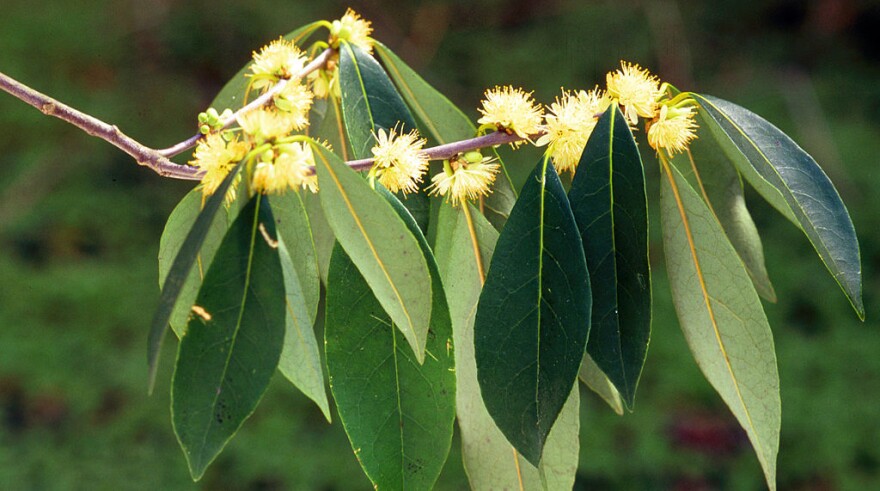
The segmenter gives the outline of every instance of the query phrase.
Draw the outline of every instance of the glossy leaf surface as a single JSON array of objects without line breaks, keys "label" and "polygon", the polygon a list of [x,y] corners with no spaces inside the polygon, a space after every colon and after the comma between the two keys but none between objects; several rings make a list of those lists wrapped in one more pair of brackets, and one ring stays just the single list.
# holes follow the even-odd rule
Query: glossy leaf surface
[{"label": "glossy leaf surface", "polygon": [[566,195],[556,172],[549,160],[543,158],[527,180],[520,197],[499,237],[478,306],[474,328],[474,344],[479,383],[486,407],[505,436],[530,463],[538,465],[548,435],[574,385],[587,342],[591,305],[590,283],[580,237]]},{"label": "glossy leaf surface", "polygon": [[315,149],[316,169],[321,187],[319,195],[325,216],[337,239],[370,286],[377,299],[403,334],[419,361],[423,361],[432,308],[432,283],[425,257],[416,237],[389,202],[370,186],[364,178],[345,164],[334,154],[317,145]]},{"label": "glossy leaf surface", "polygon": [[469,210],[472,227],[462,208],[444,204],[440,208],[435,252],[447,294],[455,342],[457,420],[461,435],[463,463],[472,489],[543,489],[542,474],[550,489],[570,489],[573,485],[578,463],[579,397],[577,390],[573,390],[548,438],[539,470],[518,454],[495,424],[484,405],[477,378],[477,370],[474,353],[473,324],[483,281],[474,246],[475,239],[483,268],[489,264],[499,233],[472,205]]},{"label": "glossy leaf surface", "polygon": [[[185,331],[186,325],[206,270],[210,264],[231,222],[231,211],[221,207],[214,216],[197,255],[195,264],[181,289],[177,303],[169,320],[170,327],[179,338]],[[169,216],[160,240],[158,260],[159,264],[159,285],[163,285],[180,250],[188,234],[202,210],[203,195],[201,190],[197,188],[189,192],[178,204]]]},{"label": "glossy leaf surface", "polygon": [[208,270],[197,299],[197,308],[180,343],[172,384],[172,421],[194,479],[198,479],[256,407],[277,367],[283,344],[285,325],[284,277],[277,249],[272,246],[277,233],[267,199],[258,196],[251,200],[230,228]]},{"label": "glossy leaf surface", "polygon": [[[421,128],[426,136],[431,136],[439,145],[470,138],[476,134],[476,128],[467,116],[445,96],[429,84],[385,45],[377,43],[375,49],[391,78],[420,124]],[[483,200],[483,212],[496,228],[500,229],[506,220],[516,200],[516,194],[505,167],[502,163],[502,170],[493,187],[493,192]],[[494,150],[484,149],[487,155],[495,154]]]},{"label": "glossy leaf surface", "polygon": [[[240,163],[229,174],[220,185],[216,191],[206,202],[204,207],[195,220],[174,258],[163,284],[158,307],[151,324],[148,341],[149,391],[151,392],[154,385],[161,345],[170,320],[177,307],[182,292],[190,279],[193,268],[198,259],[199,253],[211,229],[228,189],[241,167]],[[187,296],[187,302],[193,298]],[[192,304],[186,306],[188,311]]]},{"label": "glossy leaf surface", "polygon": [[781,412],[778,375],[773,337],[759,298],[742,262],[717,221],[700,197],[674,167],[666,165],[661,180],[661,215],[664,245],[673,300],[686,340],[701,370],[745,430],[755,450],[771,489],[775,489],[776,461],[778,451]]},{"label": "glossy leaf surface", "polygon": [[648,258],[648,232],[647,199],[642,161],[631,131],[618,106],[613,103],[598,121],[584,150],[569,192],[569,197],[582,242],[593,289],[593,303],[590,335],[587,351],[598,366],[614,384],[628,407],[632,409],[636,390],[646,356],[651,330],[651,279]]},{"label": "glossy leaf surface", "polygon": [[[372,293],[368,285],[341,248],[337,246],[332,256],[327,297],[327,314],[325,326],[325,344],[332,391],[344,426],[360,463],[377,489],[430,489],[440,473],[450,449],[455,413],[455,378],[451,323],[445,297],[441,294],[435,295],[425,361],[420,365]],[[386,195],[417,237],[426,254],[431,257],[429,247],[406,209],[387,191]],[[436,265],[429,260],[434,292],[444,291]]]},{"label": "glossy leaf surface", "polygon": [[[860,318],[864,319],[860,254],[858,242],[851,219],[837,191],[827,176],[813,159],[784,133],[761,117],[735,104],[707,95],[693,94],[703,109],[703,113],[717,125],[739,154],[728,151],[728,155],[758,192],[779,209],[784,207],[779,201],[779,195],[790,212],[789,216],[802,229],[824,263],[849,299]],[[776,190],[776,194],[765,189],[769,186]]]},{"label": "glossy leaf surface", "polygon": [[[395,127],[397,134],[406,133],[416,128],[416,123],[402,98],[381,66],[372,56],[355,46],[344,43],[340,47],[339,84],[340,83],[342,112],[348,139],[351,146],[353,158],[369,158],[373,156],[371,150],[376,142],[375,136],[381,130],[387,131]],[[426,193],[421,192],[399,197],[415,218],[421,229],[426,232],[430,215],[429,200]]]}]

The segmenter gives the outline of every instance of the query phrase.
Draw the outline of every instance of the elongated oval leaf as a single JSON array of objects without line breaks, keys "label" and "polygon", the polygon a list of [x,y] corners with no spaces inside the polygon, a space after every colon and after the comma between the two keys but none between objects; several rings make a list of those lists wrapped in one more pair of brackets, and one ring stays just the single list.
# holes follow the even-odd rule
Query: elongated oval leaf
[{"label": "elongated oval leaf", "polygon": [[283,241],[291,259],[291,265],[295,270],[298,282],[301,286],[309,326],[313,325],[317,314],[320,292],[320,285],[315,247],[305,206],[299,194],[295,192],[289,192],[281,195],[271,195],[269,199],[278,234]]},{"label": "elongated oval leaf", "polygon": [[768,275],[765,263],[762,242],[752,217],[746,205],[742,180],[736,169],[723,154],[723,150],[706,127],[709,123],[701,121],[699,137],[691,143],[687,152],[677,155],[672,162],[701,195],[721,225],[744,264],[759,294],[764,298],[772,302],[776,302],[776,294]]},{"label": "elongated oval leaf", "polygon": [[586,350],[599,367],[615,385],[627,406],[631,409],[646,355],[651,333],[651,280],[648,259],[648,233],[647,200],[642,161],[629,126],[617,105],[613,103],[598,121],[583,152],[568,195],[579,230],[593,287],[593,303],[590,336]]},{"label": "elongated oval leaf", "polygon": [[[707,95],[692,94],[700,104],[704,114],[716,124],[744,158],[728,154],[746,178],[767,199],[779,209],[778,194],[782,197],[794,220],[803,231],[832,275],[841,287],[861,319],[864,319],[860,255],[858,243],[851,219],[837,191],[827,176],[813,159],[784,133],[761,117],[735,104]],[[777,196],[766,189],[768,185],[777,191]]]},{"label": "elongated oval leaf", "polygon": [[338,241],[364,277],[380,303],[410,344],[419,362],[423,361],[432,308],[432,283],[425,257],[416,238],[388,201],[373,190],[364,178],[341,161],[336,155],[320,146],[315,146],[316,170],[321,188],[319,195],[324,213]]},{"label": "elongated oval leaf", "polygon": [[[467,116],[447,98],[428,83],[382,43],[377,42],[375,48],[391,78],[413,113],[420,123],[420,127],[426,135],[430,135],[439,145],[474,137],[476,128]],[[500,230],[505,222],[516,200],[516,193],[506,169],[502,161],[502,172],[493,187],[493,193],[484,199],[483,212],[494,226]],[[494,154],[494,150],[487,150]]]},{"label": "elongated oval leaf", "polygon": [[285,327],[284,279],[277,249],[272,247],[277,234],[267,199],[257,196],[245,207],[226,235],[205,278],[186,333],[180,342],[172,385],[172,419],[175,431],[186,456],[193,478],[197,480],[255,408],[262,396],[277,365],[282,349]]},{"label": "elongated oval leaf", "polygon": [[[337,245],[332,256],[327,297],[327,314],[325,326],[325,344],[331,385],[341,419],[360,463],[377,489],[430,489],[440,473],[450,449],[455,413],[455,379],[451,324],[445,298],[442,294],[435,295],[425,361],[421,365],[404,345],[391,320],[371,293],[368,285],[341,248]],[[430,251],[414,220],[396,199],[387,192],[386,196],[419,240],[420,245],[430,259]],[[429,263],[435,293],[444,291],[433,259]]]},{"label": "elongated oval leaf", "polygon": [[773,338],[759,298],[742,262],[712,213],[679,172],[672,166],[664,165],[661,192],[661,214],[665,254],[675,308],[689,346],[701,370],[746,431],[763,469],[769,486],[774,490],[781,415],[778,376]]},{"label": "elongated oval leaf", "polygon": [[[181,293],[191,277],[191,272],[204,242],[210,231],[216,215],[225,197],[227,191],[241,167],[241,163],[232,170],[205,204],[204,208],[195,220],[179,249],[165,279],[162,289],[158,306],[152,321],[148,339],[149,393],[152,392],[155,382],[156,373],[162,342],[170,320],[177,306]],[[187,308],[191,307],[190,303]]]},{"label": "elongated oval leaf", "polygon": [[[206,270],[210,264],[230,224],[229,213],[221,208],[214,216],[196,258],[196,262],[180,291],[179,298],[168,323],[179,338],[185,331],[186,325]],[[159,266],[159,285],[162,287],[183,244],[203,208],[203,192],[197,188],[189,192],[178,204],[169,216],[160,239],[158,260]]]},{"label": "elongated oval leaf", "polygon": [[[347,134],[354,158],[368,158],[373,156],[371,150],[376,141],[374,135],[381,129],[387,130],[397,127],[398,134],[416,129],[416,124],[404,101],[379,63],[369,54],[357,47],[343,42],[340,47],[339,81],[341,93],[342,112]],[[401,199],[410,211],[423,231],[427,230],[430,213],[430,202],[424,190]]]},{"label": "elongated oval leaf", "polygon": [[324,377],[318,345],[314,330],[314,312],[310,312],[299,276],[293,260],[281,235],[279,233],[278,248],[282,269],[284,275],[286,316],[285,332],[282,351],[278,364],[279,371],[304,394],[315,402],[322,411],[327,421],[331,422],[330,409],[324,382]]},{"label": "elongated oval leaf", "polygon": [[590,282],[578,229],[562,185],[549,159],[544,158],[538,164],[524,186],[520,197],[499,237],[478,306],[474,328],[475,355],[479,382],[486,407],[501,431],[528,461],[537,466],[547,437],[573,387],[586,348],[591,306]]},{"label": "elongated oval leaf", "polygon": [[301,199],[297,193],[289,192],[282,195],[274,195],[269,198],[275,220],[278,237],[278,250],[284,275],[286,303],[286,326],[283,349],[278,366],[281,373],[320,407],[329,422],[331,418],[318,345],[313,328],[317,313],[320,289],[316,258],[307,216]]},{"label": "elongated oval leaf", "polygon": [[[447,293],[455,343],[457,420],[461,435],[463,463],[472,489],[544,489],[541,476],[548,485],[545,489],[569,489],[573,486],[578,463],[579,395],[577,390],[573,390],[548,438],[538,470],[518,454],[495,424],[483,402],[477,378],[477,370],[474,354],[473,324],[483,281],[481,272],[490,262],[498,234],[489,222],[471,206],[469,210],[471,225],[462,208],[455,208],[445,202],[440,209],[435,250],[439,269]],[[475,240],[480,254],[478,263],[474,245]]]}]

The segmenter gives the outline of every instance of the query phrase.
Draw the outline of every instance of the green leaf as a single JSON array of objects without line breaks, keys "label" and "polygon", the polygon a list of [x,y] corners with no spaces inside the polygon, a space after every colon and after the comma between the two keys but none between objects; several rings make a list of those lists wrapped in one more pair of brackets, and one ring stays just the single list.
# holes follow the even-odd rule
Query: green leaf
[{"label": "green leaf", "polygon": [[759,298],[742,262],[717,221],[700,197],[674,167],[664,164],[661,192],[661,215],[665,253],[675,308],[688,344],[701,370],[744,428],[755,450],[771,489],[775,489],[776,468],[781,414],[778,376],[773,338]]},{"label": "green leaf", "polygon": [[325,216],[339,242],[366,280],[378,300],[412,347],[419,362],[423,361],[432,308],[432,283],[426,260],[417,239],[388,201],[373,190],[364,178],[323,147],[315,145],[316,170],[321,188],[319,195]]},{"label": "green leaf", "polygon": [[329,265],[333,247],[336,241],[334,234],[324,214],[319,194],[309,193],[304,193],[303,200],[308,216],[314,243],[319,274],[322,282],[326,285]]},{"label": "green leaf", "polygon": [[269,198],[276,224],[279,245],[278,250],[284,275],[286,299],[286,326],[283,349],[278,366],[282,374],[322,409],[327,420],[331,421],[318,345],[313,328],[318,308],[320,289],[315,251],[304,206],[298,193],[289,192],[282,195],[276,195]]},{"label": "green leaf", "polygon": [[535,466],[539,463],[546,438],[574,385],[587,342],[591,305],[590,282],[580,238],[565,191],[549,159],[543,158],[524,186],[520,197],[499,237],[478,306],[474,328],[474,343],[479,383],[487,409],[503,433],[522,455]]},{"label": "green leaf", "polygon": [[701,195],[721,225],[744,264],[759,294],[764,298],[772,302],[776,302],[776,295],[766,269],[762,243],[756,227],[745,201],[743,185],[740,175],[727,158],[717,141],[710,136],[710,131],[705,129],[710,123],[704,121],[704,116],[697,116],[700,121],[700,137],[690,143],[688,152],[676,156],[672,161],[682,174]]},{"label": "green leaf", "polygon": [[[360,159],[373,157],[371,150],[376,141],[374,136],[381,129],[388,130],[397,127],[398,135],[417,128],[412,115],[386,73],[375,59],[369,54],[357,47],[346,43],[340,43],[339,79],[343,117],[347,134],[354,158]],[[430,213],[430,201],[423,189],[421,192],[400,198],[416,219],[422,231],[427,230]]]},{"label": "green leaf", "polygon": [[[251,79],[245,76],[248,72],[253,60],[248,60],[248,63],[243,67],[229,80],[215,97],[209,107],[213,107],[220,111],[227,108],[234,110],[241,107],[245,104],[245,93],[249,84]],[[283,36],[284,39],[295,42],[300,48],[302,42],[318,29],[322,27],[320,21],[316,21],[298,28]]]},{"label": "green leaf", "polygon": [[[159,304],[153,318],[148,338],[149,393],[151,393],[154,386],[162,342],[170,320],[177,307],[182,292],[191,278],[191,272],[198,259],[199,253],[212,228],[215,218],[228,189],[241,167],[240,163],[229,174],[214,193],[206,202],[204,208],[195,220],[174,258],[163,283]],[[187,312],[191,306],[191,297],[187,296],[185,303]]]},{"label": "green leaf", "polygon": [[582,242],[593,289],[593,303],[590,334],[587,351],[594,361],[615,385],[628,408],[632,409],[637,386],[643,368],[651,333],[651,281],[648,257],[648,230],[647,201],[643,165],[629,126],[617,105],[613,103],[598,121],[583,152],[569,193],[569,197]]},{"label": "green leaf", "polygon": [[[572,489],[578,464],[579,400],[578,390],[573,390],[548,438],[538,470],[518,454],[495,424],[484,405],[477,378],[473,333],[474,319],[483,281],[480,270],[489,264],[498,234],[491,224],[469,204],[470,227],[463,208],[444,203],[440,209],[435,253],[447,295],[452,320],[455,349],[457,419],[461,435],[463,461],[472,489],[544,489],[541,476],[550,484],[546,489]],[[481,267],[477,262],[474,241],[479,249]]]},{"label": "green leaf", "polygon": [[268,200],[257,195],[243,210],[226,235],[205,278],[197,300],[198,309],[191,319],[186,332],[180,343],[172,384],[172,419],[175,431],[186,456],[193,478],[197,481],[258,404],[277,366],[283,343],[285,326],[284,277],[277,249],[272,246],[276,232]]},{"label": "green leaf", "polygon": [[[186,325],[201,284],[204,272],[210,264],[231,222],[229,210],[220,208],[214,217],[196,257],[196,267],[192,268],[179,294],[178,300],[168,323],[177,336],[181,337],[185,331]],[[158,260],[159,266],[159,284],[161,289],[179,252],[188,234],[202,210],[203,194],[201,189],[197,188],[187,193],[170,214],[160,239]]]},{"label": "green leaf", "polygon": [[[692,94],[701,105],[703,112],[715,124],[710,126],[724,146],[726,140],[735,146],[734,152],[727,146],[728,156],[760,194],[801,228],[832,275],[841,287],[861,319],[864,320],[860,252],[852,221],[836,189],[816,162],[783,132],[759,116],[735,104],[707,95]],[[718,136],[719,129],[727,138]]]},{"label": "green leaf", "polygon": [[[434,88],[383,44],[377,42],[375,48],[391,78],[408,105],[420,123],[420,128],[440,144],[444,144],[471,138],[476,134],[476,128],[468,117],[441,93]],[[503,227],[516,200],[516,194],[505,166],[502,162],[502,175],[496,180],[492,194],[484,199],[483,211],[493,225],[499,230]],[[488,149],[486,151],[498,156],[494,150]]]},{"label": "green leaf", "polygon": [[[332,256],[326,306],[325,343],[331,386],[341,419],[360,463],[377,489],[430,489],[438,477],[450,449],[455,413],[455,379],[451,324],[444,294],[435,295],[425,361],[422,365],[402,343],[398,331],[371,292],[370,288],[341,247],[336,246]],[[427,257],[431,257],[427,243],[409,213],[387,190],[386,196],[416,236]],[[444,291],[436,265],[432,259],[429,263],[435,293]]]},{"label": "green leaf", "polygon": [[608,377],[598,366],[589,354],[586,354],[579,371],[579,379],[591,390],[602,398],[612,409],[617,415],[624,415],[624,407],[623,402],[617,389]]}]

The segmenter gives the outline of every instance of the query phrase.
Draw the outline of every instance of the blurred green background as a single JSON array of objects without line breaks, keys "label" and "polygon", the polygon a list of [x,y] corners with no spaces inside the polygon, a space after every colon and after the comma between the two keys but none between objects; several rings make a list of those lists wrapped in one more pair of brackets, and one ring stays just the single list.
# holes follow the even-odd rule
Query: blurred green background
[{"label": "blurred green background", "polygon": [[[880,146],[880,4],[854,0],[674,1],[538,1],[319,2],[128,0],[123,1],[3,0],[0,18],[0,71],[123,129],[147,145],[165,147],[193,133],[195,116],[260,45],[311,20],[339,17],[349,5],[374,22],[375,34],[472,115],[485,87],[510,83],[533,89],[538,100],[549,103],[561,88],[591,88],[623,59],[641,63],[680,88],[713,94],[746,106],[781,127],[818,159],[842,193],[861,240],[868,321],[861,324],[801,234],[751,193],[750,205],[765,242],[769,270],[781,300],[766,306],[778,349],[783,408],[778,486],[786,490],[880,490],[880,308],[880,202],[874,193],[880,185],[877,157]],[[260,407],[199,483],[192,483],[170,425],[167,394],[175,341],[166,344],[157,395],[146,397],[146,330],[158,297],[156,254],[164,219],[193,184],[163,179],[107,145],[0,92],[0,490],[136,489],[369,490],[338,421],[328,426],[319,411],[281,377],[276,377]],[[580,467],[576,489],[762,490],[761,470],[743,432],[699,372],[686,347],[671,306],[659,240],[650,251],[656,277],[653,337],[634,413],[618,418],[591,393],[583,392]],[[466,488],[456,443],[437,489]],[[538,153],[526,148],[506,159],[520,176],[533,165]],[[649,193],[656,231],[657,169],[649,164]]]}]

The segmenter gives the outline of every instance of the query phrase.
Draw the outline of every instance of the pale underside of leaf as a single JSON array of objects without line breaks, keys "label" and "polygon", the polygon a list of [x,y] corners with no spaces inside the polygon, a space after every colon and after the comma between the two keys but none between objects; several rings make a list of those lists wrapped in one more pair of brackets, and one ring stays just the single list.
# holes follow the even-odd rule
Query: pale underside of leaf
[{"label": "pale underside of leaf", "polygon": [[664,162],[661,198],[665,250],[674,303],[685,336],[697,362],[706,377],[726,403],[749,436],[771,489],[775,489],[776,463],[779,441],[780,415],[779,382],[772,335],[757,294],[741,261],[716,220],[698,195],[676,169]]}]

